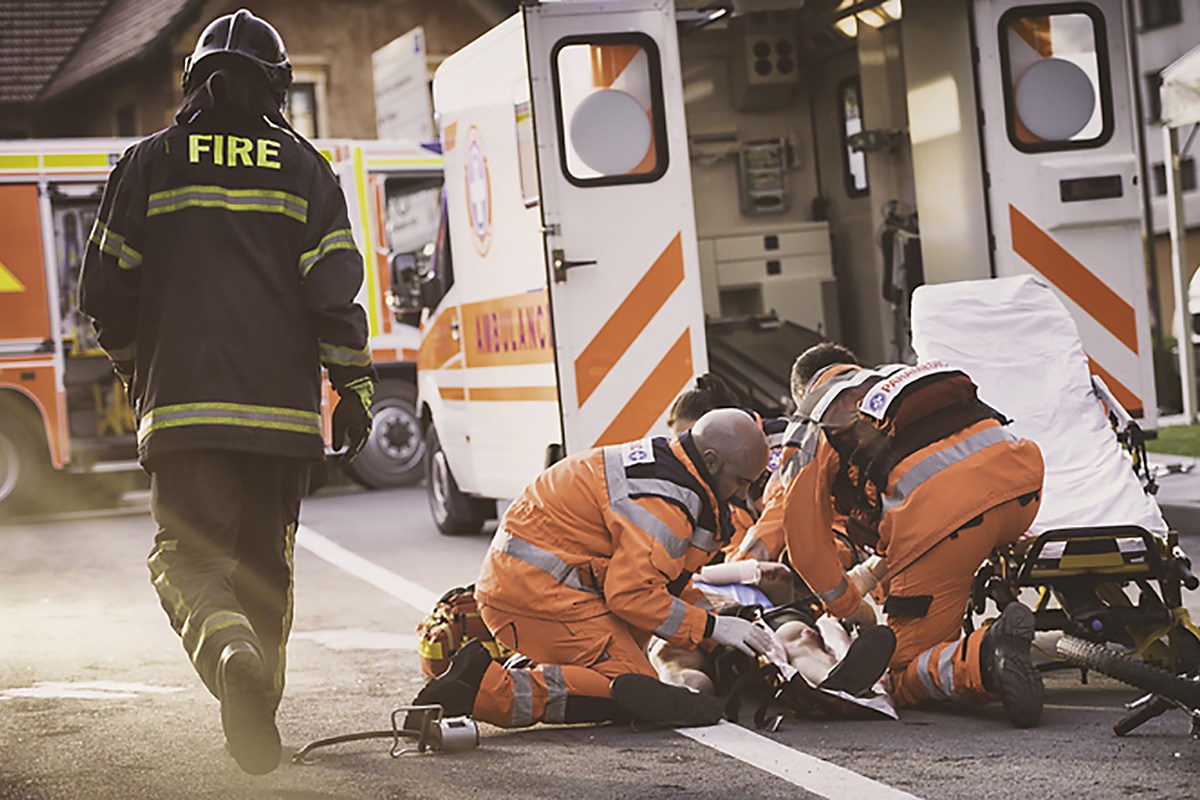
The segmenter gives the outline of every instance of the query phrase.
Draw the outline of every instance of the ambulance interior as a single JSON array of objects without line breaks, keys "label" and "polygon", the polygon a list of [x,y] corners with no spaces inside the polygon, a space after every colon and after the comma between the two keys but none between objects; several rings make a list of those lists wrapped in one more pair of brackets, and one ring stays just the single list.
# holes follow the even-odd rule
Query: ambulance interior
[{"label": "ambulance interior", "polygon": [[900,37],[902,7],[898,0],[867,7],[856,16],[833,19],[845,2],[763,3],[765,10],[736,13],[701,2],[679,2],[679,38],[705,310],[709,317],[723,318],[771,312],[849,346],[870,362],[911,358],[904,317],[912,289],[922,282]]}]

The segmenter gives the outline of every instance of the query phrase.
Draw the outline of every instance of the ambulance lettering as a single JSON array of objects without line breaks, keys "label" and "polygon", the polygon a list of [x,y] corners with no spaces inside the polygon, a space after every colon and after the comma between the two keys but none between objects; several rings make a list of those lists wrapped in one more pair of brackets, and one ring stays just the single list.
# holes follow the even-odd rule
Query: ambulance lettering
[{"label": "ambulance lettering", "polygon": [[935,360],[902,370],[874,387],[860,403],[859,409],[863,413],[879,421],[885,417],[892,400],[900,394],[901,390],[915,381],[933,374],[957,371],[944,361]]}]

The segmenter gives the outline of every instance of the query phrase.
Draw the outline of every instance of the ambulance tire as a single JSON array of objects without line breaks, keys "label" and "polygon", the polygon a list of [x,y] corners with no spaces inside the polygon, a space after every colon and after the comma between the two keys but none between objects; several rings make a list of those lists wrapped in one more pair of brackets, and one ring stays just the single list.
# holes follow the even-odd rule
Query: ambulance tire
[{"label": "ambulance tire", "polygon": [[345,469],[348,476],[357,483],[371,489],[392,488],[414,484],[422,477],[425,446],[415,408],[415,386],[399,379],[384,379],[378,384],[372,405],[373,422],[370,436],[362,451]]},{"label": "ambulance tire", "polygon": [[14,404],[0,402],[0,518],[39,511],[39,504],[50,505],[51,498],[44,496],[54,475],[50,465],[47,445],[34,426],[37,421],[33,414]]},{"label": "ambulance tire", "polygon": [[443,535],[473,535],[479,533],[486,521],[492,517],[494,505],[490,502],[463,494],[459,489],[437,435],[436,430],[431,423],[426,434],[425,465],[426,493],[436,527]]}]

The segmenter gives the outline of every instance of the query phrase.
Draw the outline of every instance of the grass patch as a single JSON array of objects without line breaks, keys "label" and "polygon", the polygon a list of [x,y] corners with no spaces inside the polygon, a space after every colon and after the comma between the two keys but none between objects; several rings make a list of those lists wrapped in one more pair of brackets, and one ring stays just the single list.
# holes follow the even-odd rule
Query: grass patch
[{"label": "grass patch", "polygon": [[1146,447],[1149,452],[1196,457],[1200,457],[1200,425],[1180,425],[1159,428],[1157,438],[1146,441]]}]

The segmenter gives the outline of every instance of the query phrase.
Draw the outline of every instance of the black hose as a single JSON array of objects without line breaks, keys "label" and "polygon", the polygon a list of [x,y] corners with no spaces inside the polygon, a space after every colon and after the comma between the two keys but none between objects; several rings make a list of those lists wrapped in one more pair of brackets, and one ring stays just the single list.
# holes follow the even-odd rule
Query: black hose
[{"label": "black hose", "polygon": [[1186,677],[1176,675],[1138,659],[1129,657],[1102,646],[1071,636],[1064,635],[1057,644],[1057,650],[1059,655],[1081,666],[1091,669],[1145,691],[1158,695],[1192,710],[1200,709],[1200,684]]}]

